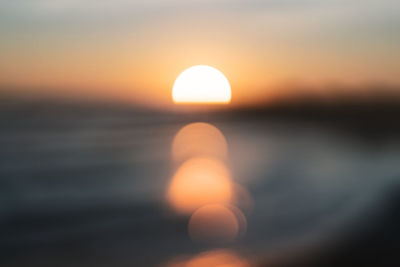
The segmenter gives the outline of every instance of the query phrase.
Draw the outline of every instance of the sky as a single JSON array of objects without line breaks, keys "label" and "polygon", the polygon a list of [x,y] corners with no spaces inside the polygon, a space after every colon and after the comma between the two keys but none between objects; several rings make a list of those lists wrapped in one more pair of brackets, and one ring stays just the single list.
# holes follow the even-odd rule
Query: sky
[{"label": "sky", "polygon": [[71,95],[81,97],[102,97],[155,105],[167,105],[171,103],[171,93],[173,82],[182,71],[191,66],[201,64],[213,66],[223,72],[231,83],[233,103],[249,103],[281,93],[282,85],[295,83],[320,86],[335,83],[350,85],[380,84],[400,85],[400,1],[396,0],[156,0],[137,1],[118,0],[0,0],[0,90],[20,92],[29,94]]}]

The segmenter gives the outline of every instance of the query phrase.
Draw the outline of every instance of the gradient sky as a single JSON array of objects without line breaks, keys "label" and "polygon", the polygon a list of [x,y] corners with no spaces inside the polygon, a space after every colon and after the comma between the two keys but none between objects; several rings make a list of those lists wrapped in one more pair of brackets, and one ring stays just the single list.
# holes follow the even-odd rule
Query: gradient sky
[{"label": "gradient sky", "polygon": [[383,83],[400,86],[400,1],[396,0],[166,0],[127,1],[121,0],[0,0],[0,86],[1,90],[20,90],[32,93],[68,94],[82,96],[99,96],[160,105],[171,103],[171,88],[176,77],[185,69],[193,65],[202,64],[214,66],[223,72],[231,82],[233,103],[249,102],[276,94],[277,85],[295,81],[307,84],[325,85],[331,83],[354,84]]}]

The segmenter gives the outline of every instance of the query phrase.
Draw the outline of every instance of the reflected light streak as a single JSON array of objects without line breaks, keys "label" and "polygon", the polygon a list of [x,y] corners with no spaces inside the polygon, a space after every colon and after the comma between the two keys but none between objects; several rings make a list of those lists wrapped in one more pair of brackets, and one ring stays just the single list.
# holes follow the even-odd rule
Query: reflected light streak
[{"label": "reflected light streak", "polygon": [[[179,213],[191,215],[188,225],[189,235],[193,241],[211,244],[227,244],[245,235],[247,230],[247,220],[242,210],[249,212],[253,205],[253,201],[249,193],[243,186],[233,182],[229,170],[222,160],[226,160],[228,155],[228,149],[225,137],[215,126],[207,123],[198,122],[189,124],[179,130],[174,138],[172,146],[172,157],[175,162],[183,162],[174,175],[167,190],[167,200],[174,210]],[[205,266],[213,266],[204,262]]]},{"label": "reflected light streak", "polygon": [[210,156],[219,158],[223,159],[227,157],[228,152],[227,143],[225,138],[223,134],[214,126],[208,123],[198,122],[196,123],[192,123],[182,128],[176,135],[173,141],[172,148],[172,156],[175,161],[181,161],[189,158],[195,156]]},{"label": "reflected light streak", "polygon": [[231,177],[229,172],[225,165],[217,159],[204,157],[196,157],[184,162],[174,175],[168,189],[167,196],[168,201],[177,212],[189,214],[195,210],[207,204],[228,204],[232,197],[232,192]]}]

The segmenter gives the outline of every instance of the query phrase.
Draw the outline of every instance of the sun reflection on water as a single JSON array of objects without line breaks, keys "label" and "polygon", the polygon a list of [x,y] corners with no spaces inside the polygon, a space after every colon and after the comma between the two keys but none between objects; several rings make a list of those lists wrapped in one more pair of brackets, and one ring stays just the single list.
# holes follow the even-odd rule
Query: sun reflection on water
[{"label": "sun reflection on water", "polygon": [[[244,186],[235,182],[227,165],[228,159],[228,144],[225,137],[219,129],[208,123],[197,122],[185,126],[176,134],[172,144],[172,159],[175,164],[179,164],[168,186],[166,196],[167,201],[174,211],[179,214],[188,215],[188,234],[192,241],[210,245],[220,245],[231,243],[240,238],[245,236],[247,229],[247,220],[245,214],[251,211],[253,202],[250,194]],[[249,266],[248,262],[231,251],[223,250],[218,250],[200,254],[192,258],[181,260],[169,266],[201,267],[224,266],[242,267]]]}]

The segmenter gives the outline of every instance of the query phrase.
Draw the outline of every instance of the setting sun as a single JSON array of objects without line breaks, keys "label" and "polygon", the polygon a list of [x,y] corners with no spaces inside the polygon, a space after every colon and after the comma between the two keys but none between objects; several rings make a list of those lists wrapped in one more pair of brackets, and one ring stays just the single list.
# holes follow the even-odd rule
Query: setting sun
[{"label": "setting sun", "polygon": [[173,86],[172,95],[173,101],[176,103],[229,103],[231,99],[231,90],[230,85],[226,77],[218,70],[212,67],[203,65],[197,65],[199,66],[194,66],[187,69],[178,76]]}]

